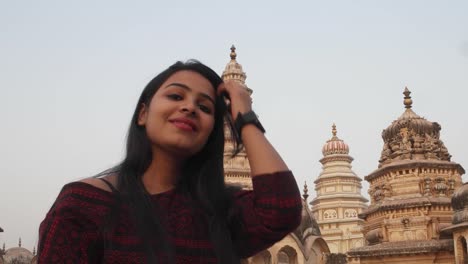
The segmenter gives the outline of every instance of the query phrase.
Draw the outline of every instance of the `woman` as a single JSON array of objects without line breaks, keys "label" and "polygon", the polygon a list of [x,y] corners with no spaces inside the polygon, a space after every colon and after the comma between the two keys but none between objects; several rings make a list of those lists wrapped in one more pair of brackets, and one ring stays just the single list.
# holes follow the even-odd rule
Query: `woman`
[{"label": "woman", "polygon": [[[184,63],[177,62],[154,78],[145,88],[137,104],[128,133],[126,157],[119,165],[100,176],[65,185],[40,227],[39,252],[39,263],[239,263],[241,258],[246,258],[270,246],[295,229],[300,222],[301,206],[300,195],[293,176],[281,158],[265,137],[263,129],[251,110],[251,99],[245,88],[236,82],[225,82],[211,69],[195,60]],[[227,188],[224,183],[223,159],[224,141],[223,124],[225,116],[229,120],[235,120],[236,127],[231,133],[245,148],[250,163],[254,191],[244,191]]]}]

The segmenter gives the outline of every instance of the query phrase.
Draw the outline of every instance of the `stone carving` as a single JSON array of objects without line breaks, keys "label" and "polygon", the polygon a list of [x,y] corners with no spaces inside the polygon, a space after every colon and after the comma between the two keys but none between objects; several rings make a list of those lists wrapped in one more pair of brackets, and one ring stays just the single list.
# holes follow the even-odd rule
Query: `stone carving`
[{"label": "stone carving", "polygon": [[437,147],[436,140],[433,136],[429,134],[425,134],[425,140],[423,144],[423,148],[425,157],[427,159],[436,159],[437,157],[437,155],[435,154]]},{"label": "stone carving", "polygon": [[436,179],[432,179],[429,177],[425,177],[422,181],[421,179],[422,194],[425,196],[445,197],[449,197],[453,194],[455,187],[455,180],[451,177],[453,176],[448,176],[451,178],[447,179],[443,176],[438,176],[434,178]]},{"label": "stone carving", "polygon": [[430,196],[431,194],[431,185],[432,181],[431,178],[427,177],[425,178],[424,179],[424,196]]},{"label": "stone carving", "polygon": [[383,147],[383,149],[381,153],[381,157],[379,161],[380,163],[384,163],[388,160],[389,162],[390,155],[392,152],[392,151],[387,143],[385,143]]},{"label": "stone carving", "polygon": [[400,146],[400,142],[399,144],[400,138],[399,140],[399,136],[400,135],[396,136],[390,141],[389,145],[392,152],[390,155],[391,158],[393,159],[401,155]]},{"label": "stone carving", "polygon": [[384,197],[391,197],[393,193],[392,188],[392,186],[390,184],[386,183],[387,184],[383,184],[381,188],[383,191]]},{"label": "stone carving", "polygon": [[433,159],[450,161],[451,156],[444,144],[439,138],[441,126],[435,122],[430,122],[418,116],[411,111],[410,116],[405,116],[395,121],[386,129],[382,133],[382,138],[385,140],[379,161],[379,167],[394,160],[423,159]]},{"label": "stone carving", "polygon": [[410,141],[409,142],[408,128],[405,127],[400,129],[400,139],[401,137],[400,145],[401,159],[410,159],[411,157],[412,145]]},{"label": "stone carving", "polygon": [[356,218],[357,216],[357,211],[354,209],[346,209],[344,214],[345,218]]},{"label": "stone carving", "polygon": [[377,186],[369,190],[370,194],[374,201],[378,202],[384,198],[384,193],[381,187],[383,186]]},{"label": "stone carving", "polygon": [[453,192],[455,188],[455,180],[452,178],[451,177],[448,181],[449,187],[449,195],[453,194]]},{"label": "stone carving", "polygon": [[411,133],[413,144],[414,153],[416,154],[420,154],[424,152],[423,147],[424,139],[420,134],[416,133],[412,130]]},{"label": "stone carving", "polygon": [[401,219],[401,222],[404,226],[406,228],[408,227],[410,220],[408,217],[405,217]]},{"label": "stone carving", "polygon": [[392,188],[392,186],[388,183],[383,183],[385,184],[381,184],[369,189],[368,192],[371,198],[376,202],[380,201],[384,198],[387,197],[391,197],[393,193]]},{"label": "stone carving", "polygon": [[439,176],[435,178],[435,183],[433,187],[435,194],[439,197],[446,196],[446,192],[448,188],[447,183],[446,185],[445,180],[443,177]]},{"label": "stone carving", "polygon": [[383,236],[382,229],[380,228],[378,228],[374,230],[368,232],[365,237],[368,242],[370,245],[375,244],[382,242]]},{"label": "stone carving", "polygon": [[331,209],[327,210],[326,210],[323,215],[324,215],[324,219],[336,219],[337,217],[337,212],[335,210]]},{"label": "stone carving", "polygon": [[441,160],[445,160],[450,161],[451,157],[452,156],[448,153],[448,149],[445,146],[443,142],[440,140],[438,140],[438,143],[440,147],[440,152],[439,150],[438,156]]}]

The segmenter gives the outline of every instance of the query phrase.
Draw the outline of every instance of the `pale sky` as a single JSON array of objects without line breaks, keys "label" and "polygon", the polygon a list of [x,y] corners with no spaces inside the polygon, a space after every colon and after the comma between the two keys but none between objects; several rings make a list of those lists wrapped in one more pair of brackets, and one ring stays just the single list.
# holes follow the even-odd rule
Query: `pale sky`
[{"label": "pale sky", "polygon": [[[267,135],[294,173],[300,187],[307,181],[311,200],[315,195],[313,183],[321,171],[322,147],[331,136],[331,124],[336,123],[339,137],[350,146],[350,155],[354,157],[353,170],[362,178],[376,169],[383,144],[381,132],[404,112],[402,91],[406,85],[412,91],[413,111],[442,126],[441,136],[454,161],[468,168],[468,113],[466,103],[468,96],[468,1],[232,1],[0,1],[0,118],[1,122],[0,151],[0,226],[6,231],[0,234],[0,247],[4,242],[7,248],[16,246],[20,236],[25,247],[31,250],[37,243],[39,225],[64,184],[93,175],[118,163],[122,157],[126,131],[139,94],[150,79],[177,60],[198,59],[221,74],[229,60],[229,49],[232,44],[237,46],[238,59],[247,74],[247,85],[253,89],[254,107],[267,131]],[[367,182],[361,192],[367,197]]]}]

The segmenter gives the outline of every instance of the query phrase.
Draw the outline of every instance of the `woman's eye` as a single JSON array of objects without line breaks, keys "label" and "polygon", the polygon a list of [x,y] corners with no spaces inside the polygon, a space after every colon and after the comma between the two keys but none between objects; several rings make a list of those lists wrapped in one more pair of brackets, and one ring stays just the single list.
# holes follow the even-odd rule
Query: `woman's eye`
[{"label": "woman's eye", "polygon": [[208,107],[202,104],[199,104],[199,109],[204,112],[209,114],[211,113],[211,109]]},{"label": "woman's eye", "polygon": [[167,97],[173,100],[174,100],[178,101],[183,99],[183,97],[177,94],[169,94]]}]

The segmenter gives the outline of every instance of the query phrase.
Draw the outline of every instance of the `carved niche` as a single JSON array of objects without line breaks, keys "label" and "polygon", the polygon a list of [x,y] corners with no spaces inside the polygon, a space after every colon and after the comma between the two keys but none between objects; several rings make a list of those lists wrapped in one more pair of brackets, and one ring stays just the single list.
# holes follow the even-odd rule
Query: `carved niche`
[{"label": "carved niche", "polygon": [[421,187],[423,196],[445,197],[449,197],[453,194],[455,187],[455,180],[452,178],[446,179],[446,177],[440,176],[434,177],[436,178],[426,177],[420,181],[420,183]]}]

